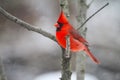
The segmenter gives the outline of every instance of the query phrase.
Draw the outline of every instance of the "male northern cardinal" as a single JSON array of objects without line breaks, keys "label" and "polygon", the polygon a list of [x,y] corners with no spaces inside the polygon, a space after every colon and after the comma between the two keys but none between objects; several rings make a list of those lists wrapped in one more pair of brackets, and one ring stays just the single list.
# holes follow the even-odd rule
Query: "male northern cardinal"
[{"label": "male northern cardinal", "polygon": [[83,51],[82,50],[86,52],[89,57],[96,63],[99,64],[99,62],[90,51],[88,48],[88,43],[77,31],[77,29],[76,31],[68,21],[66,17],[63,12],[62,10],[59,17],[59,18],[56,24],[55,25],[57,29],[56,30],[56,39],[60,45],[61,46],[64,48],[66,48],[66,36],[69,35],[70,37],[70,50],[73,52]]}]

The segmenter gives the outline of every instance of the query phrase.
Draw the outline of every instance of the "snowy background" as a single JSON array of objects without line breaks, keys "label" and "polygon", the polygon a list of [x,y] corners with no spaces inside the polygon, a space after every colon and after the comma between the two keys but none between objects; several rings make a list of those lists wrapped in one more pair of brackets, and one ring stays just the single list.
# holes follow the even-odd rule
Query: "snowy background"
[{"label": "snowy background", "polygon": [[[27,30],[12,22],[8,20],[0,14],[0,54],[2,57],[4,63],[6,74],[8,78],[8,80],[34,80],[38,79],[43,80],[42,77],[46,75],[49,79],[53,77],[51,75],[56,78],[58,74],[57,72],[60,71],[60,64],[61,60],[60,55],[61,57],[61,52],[60,48],[57,43],[37,33],[30,31]],[[88,27],[87,38],[88,42],[90,43],[91,47],[90,47],[95,56],[101,61],[101,64],[99,65],[94,64],[88,57],[87,59],[86,70],[86,74],[88,74],[95,77],[96,79],[101,80],[120,80],[120,35],[119,37],[120,31],[120,15],[119,17],[120,9],[120,0],[95,0],[94,2],[89,9],[87,14],[88,18],[91,15],[102,6],[108,2],[111,4],[105,8],[90,20],[86,25]],[[1,6],[13,15],[31,24],[39,27],[55,35],[55,27],[53,26],[57,19],[59,15],[60,10],[58,4],[59,6],[58,0],[5,0],[0,0],[0,6]],[[74,21],[76,14],[77,10],[75,6],[76,3],[71,3],[71,24],[73,25],[77,25]],[[72,70],[75,71],[75,57],[73,54],[72,63]]]}]

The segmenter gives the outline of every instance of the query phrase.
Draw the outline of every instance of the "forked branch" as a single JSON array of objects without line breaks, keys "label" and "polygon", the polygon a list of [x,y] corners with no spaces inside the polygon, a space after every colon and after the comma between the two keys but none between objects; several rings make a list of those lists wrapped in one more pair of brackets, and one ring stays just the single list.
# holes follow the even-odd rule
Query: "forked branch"
[{"label": "forked branch", "polygon": [[108,3],[107,3],[103,6],[93,14],[88,18],[84,21],[86,22],[83,22],[81,26],[76,30],[78,30],[84,26],[90,19],[103,9],[110,4]]}]

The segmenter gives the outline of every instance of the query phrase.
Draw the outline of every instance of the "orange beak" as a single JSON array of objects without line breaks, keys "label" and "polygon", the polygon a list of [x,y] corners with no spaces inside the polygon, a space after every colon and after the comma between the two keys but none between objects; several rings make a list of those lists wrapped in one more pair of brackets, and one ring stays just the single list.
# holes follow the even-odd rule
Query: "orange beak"
[{"label": "orange beak", "polygon": [[57,23],[54,24],[55,27],[59,27],[59,24]]}]

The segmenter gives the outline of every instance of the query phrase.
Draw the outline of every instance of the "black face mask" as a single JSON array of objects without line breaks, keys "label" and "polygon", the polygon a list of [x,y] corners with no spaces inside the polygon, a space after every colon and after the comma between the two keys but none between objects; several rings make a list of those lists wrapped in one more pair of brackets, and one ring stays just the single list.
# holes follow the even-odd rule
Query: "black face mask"
[{"label": "black face mask", "polygon": [[59,31],[60,31],[64,24],[59,22],[57,22],[59,26],[58,26],[56,30]]}]

